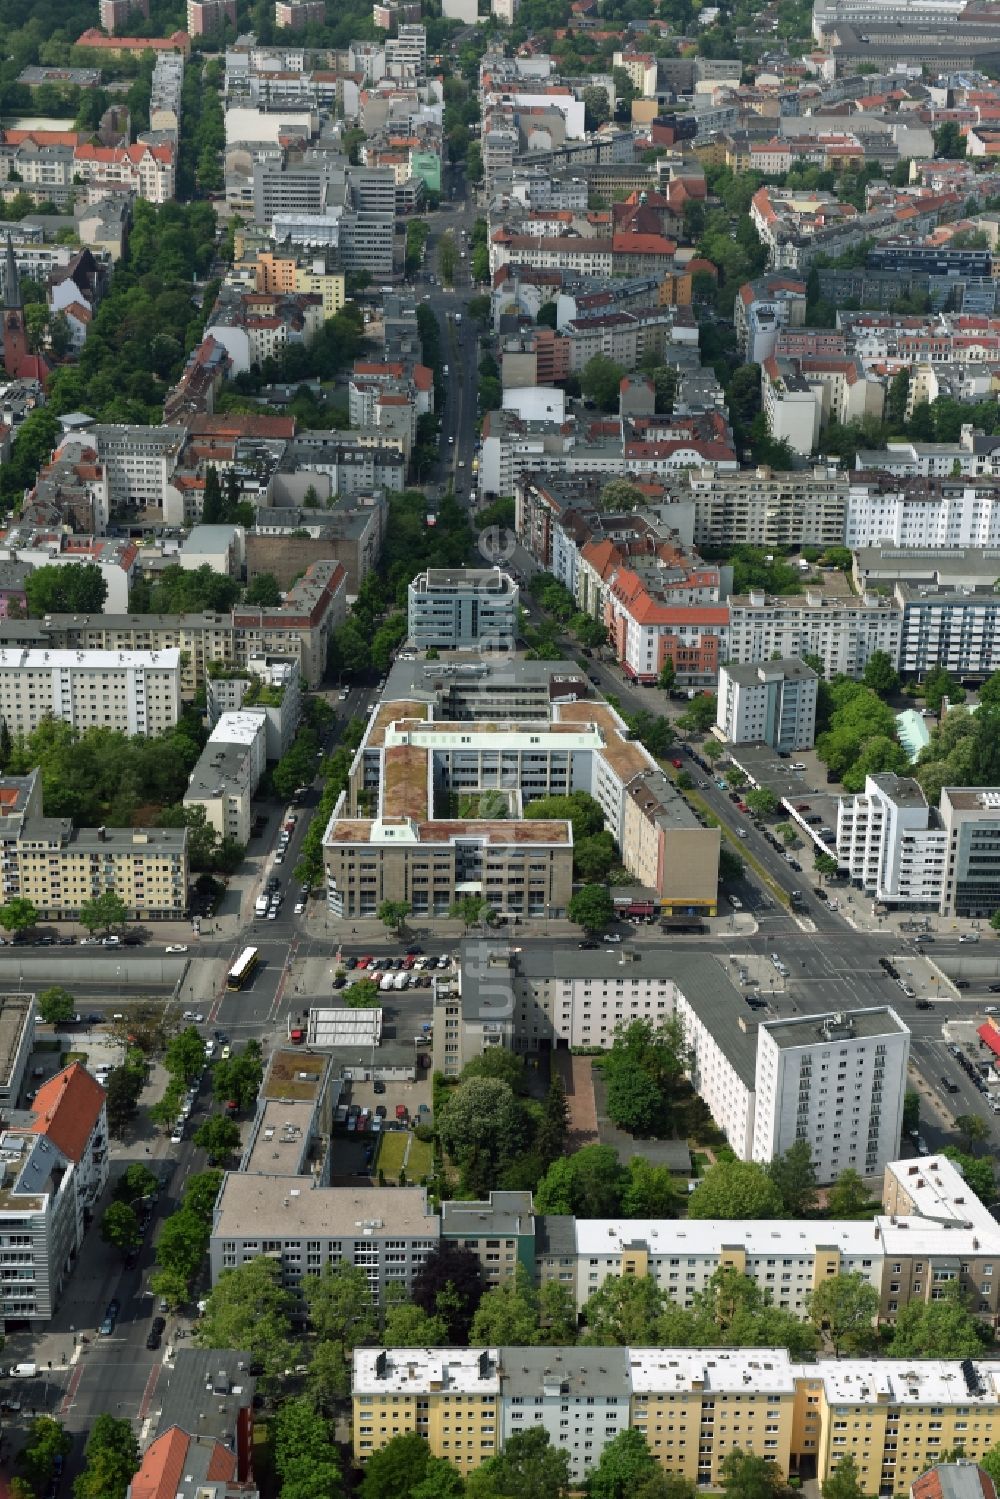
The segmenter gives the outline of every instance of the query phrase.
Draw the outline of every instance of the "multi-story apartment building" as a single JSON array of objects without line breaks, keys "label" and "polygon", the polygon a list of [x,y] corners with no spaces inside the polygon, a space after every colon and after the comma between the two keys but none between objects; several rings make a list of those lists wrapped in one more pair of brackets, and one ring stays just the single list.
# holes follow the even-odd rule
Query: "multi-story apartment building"
[{"label": "multi-story apartment building", "polygon": [[211,1275],[215,1285],[221,1273],[266,1254],[280,1265],[282,1283],[288,1290],[300,1295],[303,1275],[319,1274],[325,1264],[345,1263],[364,1270],[373,1302],[382,1304],[390,1284],[409,1290],[416,1273],[439,1241],[439,1219],[429,1208],[426,1190],[420,1187],[316,1187],[310,1175],[283,1175],[227,1171],[215,1207],[210,1244]]},{"label": "multi-story apartment building", "polygon": [[0,1257],[0,1317],[4,1326],[28,1324],[35,1328],[50,1321],[82,1246],[85,1231],[108,1178],[109,1143],[104,1090],[79,1061],[55,1074],[40,1087],[27,1114],[10,1116],[0,1136]]},{"label": "multi-story apartment building", "polygon": [[325,0],[275,0],[274,24],[277,29],[300,29],[309,24],[323,25],[325,18]]},{"label": "multi-story apartment building", "polygon": [[814,742],[818,680],[817,673],[798,658],[760,663],[729,664],[720,667],[716,727],[730,743],[765,743],[780,752],[812,748]]},{"label": "multi-story apartment building", "polygon": [[1000,482],[990,476],[978,480],[920,477],[902,479],[883,473],[862,472],[851,475],[843,542],[852,549],[885,544],[908,548],[997,547],[1000,543]]},{"label": "multi-story apartment building", "polygon": [[791,1017],[760,1026],[756,1062],[753,1158],[764,1163],[780,1155],[798,1139],[809,1143],[818,1180],[834,1180],[843,1169],[852,1168],[864,1176],[878,1175],[899,1150],[909,1050],[909,1030],[889,1006],[840,1013]]},{"label": "multi-story apartment building", "polygon": [[[425,1436],[433,1450],[446,1458],[465,1474],[498,1451],[502,1443],[499,1426],[500,1382],[497,1350],[480,1349],[414,1350],[365,1348],[355,1351],[352,1381],[354,1451],[359,1462],[386,1445],[395,1436],[411,1431]],[[441,1399],[428,1399],[431,1390],[441,1393]]]},{"label": "multi-story apartment building", "polygon": [[149,0],[100,0],[99,14],[101,27],[109,36],[113,36],[127,25],[129,18],[134,15],[139,15],[149,19]]},{"label": "multi-story apartment building", "polygon": [[255,285],[258,292],[304,293],[320,295],[324,317],[329,318],[342,310],[345,302],[345,279],[343,271],[327,269],[325,257],[298,257],[275,251],[259,251],[254,262]]},{"label": "multi-story apartment building", "polygon": [[29,645],[42,649],[117,651],[162,651],[177,647],[180,654],[182,692],[193,696],[205,682],[209,661],[228,667],[246,667],[251,658],[262,656],[288,656],[297,660],[303,686],[323,681],[330,635],[346,617],[346,571],[341,564],[329,560],[310,564],[279,605],[269,608],[241,605],[228,614],[152,615],[52,615],[37,621],[0,620],[0,644]]},{"label": "multi-story apartment building", "polygon": [[818,590],[808,588],[802,596],[775,597],[753,589],[748,595],[733,595],[728,599],[729,659],[735,662],[757,662],[771,659],[817,655],[823,660],[824,674],[829,678],[839,674],[860,678],[873,651],[886,652],[894,663],[899,662],[902,634],[902,611],[894,601],[872,593],[844,598],[827,596]]},{"label": "multi-story apartment building", "polygon": [[848,477],[834,468],[817,467],[777,473],[766,467],[731,473],[712,468],[688,470],[677,492],[682,493],[685,485],[694,502],[694,544],[712,546],[747,544],[764,548],[843,545],[848,492]]},{"label": "multi-story apartment building", "polygon": [[515,1347],[460,1349],[360,1349],[355,1352],[352,1388],[354,1458],[360,1464],[400,1433],[414,1431],[426,1437],[433,1454],[468,1472],[492,1456],[514,1434],[540,1426],[569,1456],[571,1481],[580,1487],[611,1441],[626,1429],[639,1430],[661,1466],[695,1484],[719,1488],[724,1459],[738,1448],[772,1460],[783,1475],[814,1475],[824,1484],[849,1455],[867,1492],[904,1492],[956,1445],[975,1463],[990,1448],[1000,1416],[1000,1361],[828,1359],[798,1365],[784,1349],[591,1348],[576,1346],[548,1349]]},{"label": "multi-story apartment building", "polygon": [[800,327],[805,325],[806,286],[804,281],[787,275],[771,274],[741,286],[734,302],[734,324],[739,348],[745,362],[760,364],[774,352],[779,331],[786,327]]},{"label": "multi-story apartment building", "polygon": [[95,727],[107,727],[133,736],[156,737],[176,725],[181,712],[180,654],[178,650],[126,652],[94,651],[55,651],[0,647],[0,714],[13,737],[30,734],[46,716],[67,722],[79,730]]},{"label": "multi-story apartment building", "polygon": [[183,800],[185,806],[199,806],[204,810],[207,821],[219,835],[245,845],[249,840],[252,823],[252,799],[265,768],[267,755],[267,720],[263,709],[244,709],[223,713],[216,724],[202,753],[191,774]]},{"label": "multi-story apartment building", "polygon": [[74,828],[70,820],[42,816],[41,780],[36,770],[25,776],[4,777],[0,783],[3,810],[0,816],[0,892],[4,901],[19,895],[29,900],[46,920],[74,919],[83,903],[111,888],[125,901],[129,919],[178,919],[187,909],[188,871],[187,830],[140,828]]},{"label": "multi-story apartment building", "polygon": [[519,589],[509,575],[498,567],[491,569],[427,569],[415,577],[408,587],[408,641],[419,649],[474,651],[512,651],[517,638]]},{"label": "multi-story apartment building", "polygon": [[206,684],[206,710],[210,726],[214,729],[224,714],[236,712],[245,707],[264,713],[266,733],[266,759],[275,761],[281,758],[293,741],[301,713],[300,673],[297,660],[290,657],[262,656],[249,658],[247,667],[209,671]]},{"label": "multi-story apartment building", "polygon": [[531,1193],[527,1191],[509,1191],[493,1190],[485,1201],[448,1201],[441,1204],[441,1239],[453,1241],[477,1256],[485,1283],[491,1286],[513,1281],[519,1267],[533,1279],[535,1275],[535,1243],[536,1225]]},{"label": "multi-story apartment building", "polygon": [[75,146],[73,153],[73,173],[87,184],[113,193],[127,190],[152,203],[159,204],[171,201],[175,195],[175,148],[169,143],[154,145],[140,143],[128,146],[108,147],[85,144]]},{"label": "multi-story apartment building", "polygon": [[1000,620],[1000,598],[992,584],[968,587],[949,585],[913,585],[900,581],[893,592],[901,615],[901,634],[897,662],[903,672],[923,673],[938,666],[958,675],[988,675],[1000,667],[1000,635],[997,627]]},{"label": "multi-story apartment building", "polygon": [[237,25],[236,0],[187,0],[187,31],[190,36],[200,36],[224,31],[227,25],[231,25],[235,37]]},{"label": "multi-story apartment building", "polygon": [[863,793],[841,798],[838,806],[837,857],[854,883],[885,905],[937,909],[941,902],[947,862],[948,839],[935,810],[929,807],[922,789],[917,781],[887,772],[867,776]]}]

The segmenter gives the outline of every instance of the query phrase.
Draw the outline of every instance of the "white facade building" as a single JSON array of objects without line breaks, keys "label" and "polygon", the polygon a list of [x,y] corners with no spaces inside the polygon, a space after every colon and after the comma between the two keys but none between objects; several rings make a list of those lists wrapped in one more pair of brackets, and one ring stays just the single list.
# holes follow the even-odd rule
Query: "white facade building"
[{"label": "white facade building", "polygon": [[267,753],[267,718],[262,708],[222,713],[192,773],[184,799],[184,806],[200,805],[204,808],[208,822],[223,837],[245,844],[249,841],[252,822],[251,801],[265,768]]},{"label": "white facade building", "polygon": [[13,737],[30,734],[47,716],[69,723],[79,730],[95,727],[110,728],[132,736],[156,737],[176,725],[181,711],[181,653],[177,648],[154,651],[49,650],[8,647],[0,649],[0,713]]},{"label": "white facade building", "polygon": [[780,752],[812,748],[814,742],[818,678],[815,671],[798,658],[753,663],[730,663],[719,670],[717,727],[731,744],[766,743]]},{"label": "white facade building", "polygon": [[802,657],[813,654],[821,657],[827,680],[840,673],[859,679],[870,656],[878,650],[887,653],[894,664],[899,662],[903,615],[896,601],[871,593],[849,598],[830,597],[815,589],[800,596],[773,597],[755,590],[745,595],[733,595],[729,601],[729,659],[734,662],[761,662],[773,658]]},{"label": "white facade building", "polygon": [[756,1067],[756,1100],[752,1158],[765,1163],[784,1153],[798,1139],[809,1143],[818,1181],[832,1181],[847,1167],[866,1177],[880,1173],[899,1150],[909,1050],[909,1030],[889,1006],[848,1012],[770,1021],[759,1028]]},{"label": "white facade building", "polygon": [[840,864],[848,870],[851,880],[877,901],[890,905],[937,909],[941,898],[948,855],[948,837],[935,811],[930,808],[917,781],[887,772],[866,777],[864,793],[841,798],[838,809],[837,854]]},{"label": "white facade building", "polygon": [[995,547],[1000,545],[1000,489],[994,481],[980,484],[967,480],[948,481],[918,478],[887,484],[884,479],[863,477],[850,484],[844,543],[854,550],[867,546],[885,544],[903,547]]}]

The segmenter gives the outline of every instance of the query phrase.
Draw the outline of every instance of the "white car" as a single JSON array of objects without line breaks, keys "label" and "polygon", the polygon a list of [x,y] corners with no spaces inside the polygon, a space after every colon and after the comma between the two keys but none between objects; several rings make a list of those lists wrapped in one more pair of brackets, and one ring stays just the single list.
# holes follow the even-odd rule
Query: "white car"
[{"label": "white car", "polygon": [[304,913],[306,907],[305,905],[305,901],[300,899],[294,904],[294,915],[300,915]]},{"label": "white car", "polygon": [[338,694],[338,701],[344,701],[348,698],[349,694],[349,689],[343,688]]},{"label": "white car", "polygon": [[168,954],[182,954],[187,953],[188,947],[184,945],[173,944],[166,946],[165,951]]},{"label": "white car", "polygon": [[279,913],[277,906],[271,906],[268,911],[266,919],[270,921],[276,920]]},{"label": "white car", "polygon": [[183,1012],[182,1016],[182,1020],[187,1021],[191,1021],[194,1017],[194,1012],[189,1009]]},{"label": "white car", "polygon": [[203,1023],[205,1018],[204,1014],[200,1012],[196,1012],[193,1017],[194,1022],[197,1024]]},{"label": "white car", "polygon": [[103,946],[115,946],[120,945],[121,941],[120,937],[116,935],[109,935],[101,939]]},{"label": "white car", "polygon": [[612,933],[604,933],[602,939],[602,941],[609,944],[620,944],[622,940],[620,935]]},{"label": "white car", "polygon": [[184,1137],[183,1126],[179,1124],[174,1127],[170,1137],[170,1143],[175,1144],[182,1143]]}]

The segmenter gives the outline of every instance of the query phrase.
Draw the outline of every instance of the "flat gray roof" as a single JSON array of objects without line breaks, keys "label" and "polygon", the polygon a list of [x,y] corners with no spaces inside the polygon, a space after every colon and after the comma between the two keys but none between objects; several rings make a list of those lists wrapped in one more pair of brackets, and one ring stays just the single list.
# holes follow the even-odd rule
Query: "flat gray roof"
[{"label": "flat gray roof", "polygon": [[826,1042],[839,1043],[873,1038],[878,1036],[909,1034],[909,1030],[890,1006],[880,1006],[869,1009],[846,1012],[829,1011],[808,1016],[797,1016],[767,1021],[760,1028],[768,1033],[779,1047],[790,1049]]},{"label": "flat gray roof", "polygon": [[725,1055],[743,1083],[752,1091],[756,1086],[756,1065],[759,1025],[748,1017],[740,994],[731,984],[720,964],[713,959],[702,959],[702,964],[715,970],[714,982],[702,982],[689,988],[678,980],[681,991],[693,1011]]},{"label": "flat gray roof", "polygon": [[167,1380],[159,1386],[160,1414],[155,1435],[159,1436],[176,1425],[194,1437],[205,1436],[235,1445],[236,1423],[239,1410],[251,1406],[256,1382],[245,1370],[252,1356],[246,1352],[228,1349],[205,1350],[189,1346],[177,1346],[172,1364],[165,1364]]},{"label": "flat gray roof", "polygon": [[576,1220],[573,1215],[555,1214],[543,1214],[536,1217],[536,1256],[576,1257]]},{"label": "flat gray roof", "polygon": [[401,1234],[435,1241],[439,1236],[439,1219],[428,1207],[426,1189],[419,1187],[313,1187],[310,1178],[302,1176],[251,1174],[229,1171],[225,1177],[216,1206],[213,1237],[243,1241],[264,1236],[289,1239],[306,1235],[317,1238],[362,1238],[358,1224],[376,1225],[368,1236],[377,1241]]},{"label": "flat gray roof", "polygon": [[468,1201],[456,1200],[443,1202],[441,1206],[442,1234],[472,1237],[486,1233],[495,1233],[510,1236],[532,1234],[534,1227],[532,1195],[530,1191],[493,1191],[487,1201]]},{"label": "flat gray roof", "polygon": [[763,662],[741,663],[728,663],[725,668],[728,676],[742,685],[753,685],[764,680],[786,679],[791,680],[817,680],[817,673],[801,659],[793,657]]},{"label": "flat gray roof", "polygon": [[629,1352],[623,1347],[586,1347],[540,1348],[519,1346],[501,1349],[504,1395],[534,1398],[549,1380],[556,1381],[574,1395],[627,1395],[629,1387]]},{"label": "flat gray roof", "polygon": [[18,1052],[32,1003],[32,995],[5,995],[0,997],[0,1085],[9,1086]]}]

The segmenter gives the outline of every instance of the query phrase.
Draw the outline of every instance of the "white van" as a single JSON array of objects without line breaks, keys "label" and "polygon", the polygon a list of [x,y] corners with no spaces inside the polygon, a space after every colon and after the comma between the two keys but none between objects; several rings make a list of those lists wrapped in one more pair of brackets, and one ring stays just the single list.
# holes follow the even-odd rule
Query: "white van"
[{"label": "white van", "polygon": [[11,1367],[9,1371],[10,1377],[15,1378],[31,1378],[36,1377],[38,1370],[37,1364],[27,1362],[17,1364]]},{"label": "white van", "polygon": [[381,978],[379,986],[381,991],[386,991],[394,988],[394,983],[395,975],[391,973],[385,973]]},{"label": "white van", "polygon": [[407,986],[409,975],[407,971],[402,971],[393,975],[393,988],[396,990],[404,990]]},{"label": "white van", "polygon": [[255,915],[258,917],[265,917],[268,911],[269,899],[267,893],[262,893],[257,898],[255,902]]}]

